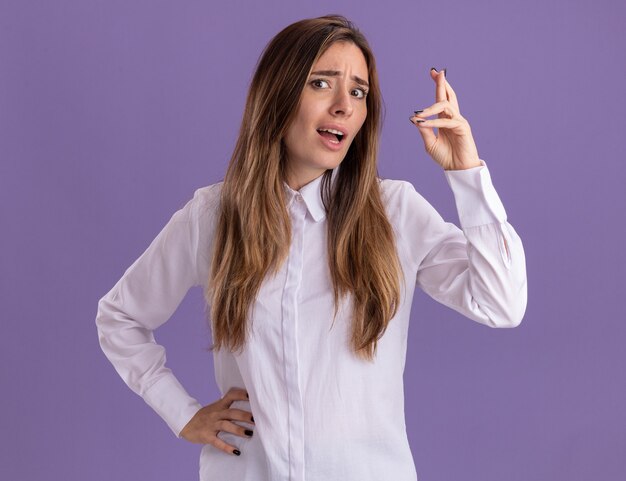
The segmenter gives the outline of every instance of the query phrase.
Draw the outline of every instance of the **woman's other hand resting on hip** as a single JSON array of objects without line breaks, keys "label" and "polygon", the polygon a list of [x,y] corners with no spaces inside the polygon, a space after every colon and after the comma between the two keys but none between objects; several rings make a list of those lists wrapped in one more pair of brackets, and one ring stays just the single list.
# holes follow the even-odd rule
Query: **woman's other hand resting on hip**
[{"label": "woman's other hand resting on hip", "polygon": [[252,431],[232,422],[234,420],[255,424],[251,412],[229,407],[233,402],[239,400],[248,400],[248,395],[245,389],[233,387],[219,400],[200,409],[187,424],[180,433],[181,437],[192,443],[209,444],[230,454],[241,454],[238,450],[225,442],[216,435],[221,431],[227,432],[244,437],[252,436]]}]

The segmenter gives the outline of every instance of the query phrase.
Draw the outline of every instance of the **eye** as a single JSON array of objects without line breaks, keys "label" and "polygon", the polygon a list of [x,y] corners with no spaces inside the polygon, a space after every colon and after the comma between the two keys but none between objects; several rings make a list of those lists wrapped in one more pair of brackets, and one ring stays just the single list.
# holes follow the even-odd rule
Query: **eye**
[{"label": "eye", "polygon": [[[315,86],[315,84],[319,82],[328,83],[328,82],[322,79],[316,79],[312,81],[311,84]],[[322,88],[320,87],[315,87],[318,88]]]},{"label": "eye", "polygon": [[[323,79],[315,79],[310,82],[310,84],[314,86],[317,89],[324,88],[318,86],[319,82],[324,83],[328,85],[327,81]],[[352,90],[355,91],[360,91],[361,95],[360,96],[356,96],[356,98],[363,99],[365,98],[368,93],[368,91],[364,89],[360,88],[356,88]]]},{"label": "eye", "polygon": [[362,95],[356,98],[365,98],[368,92],[369,91],[360,88],[356,88],[352,90],[355,91],[360,91]]}]

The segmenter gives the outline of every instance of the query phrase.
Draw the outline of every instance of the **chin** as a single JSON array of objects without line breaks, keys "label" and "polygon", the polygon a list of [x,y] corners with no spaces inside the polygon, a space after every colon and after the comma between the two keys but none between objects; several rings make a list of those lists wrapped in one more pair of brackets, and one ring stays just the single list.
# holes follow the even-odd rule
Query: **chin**
[{"label": "chin", "polygon": [[331,161],[320,166],[319,168],[328,170],[332,170],[338,167],[342,162],[345,157],[346,156],[344,156],[339,159]]}]

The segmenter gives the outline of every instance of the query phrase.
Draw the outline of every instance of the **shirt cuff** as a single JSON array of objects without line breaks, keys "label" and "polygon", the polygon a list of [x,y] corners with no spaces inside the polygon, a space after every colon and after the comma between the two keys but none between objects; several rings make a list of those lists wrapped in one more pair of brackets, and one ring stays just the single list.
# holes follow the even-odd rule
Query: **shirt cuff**
[{"label": "shirt cuff", "polygon": [[504,207],[492,183],[487,164],[480,158],[481,166],[460,170],[443,170],[446,178],[453,192],[461,226],[463,229],[491,223],[500,223],[507,220],[507,215]]},{"label": "shirt cuff", "polygon": [[185,426],[197,412],[203,407],[195,398],[191,397],[176,378],[172,372],[171,374],[162,377],[156,382],[144,393],[143,398],[146,403],[163,419],[178,438],[181,438],[180,433]]}]

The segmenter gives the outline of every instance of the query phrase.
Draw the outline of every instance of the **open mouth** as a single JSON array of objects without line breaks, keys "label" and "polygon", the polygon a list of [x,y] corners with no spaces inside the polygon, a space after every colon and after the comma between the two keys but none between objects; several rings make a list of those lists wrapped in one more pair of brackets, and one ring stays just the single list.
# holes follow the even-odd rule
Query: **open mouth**
[{"label": "open mouth", "polygon": [[329,139],[330,142],[338,144],[343,140],[344,136],[343,134],[338,132],[332,129],[317,129],[318,134],[325,138]]}]

